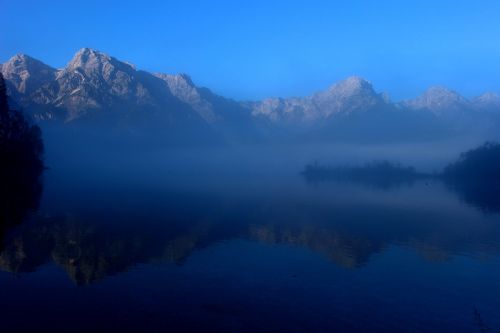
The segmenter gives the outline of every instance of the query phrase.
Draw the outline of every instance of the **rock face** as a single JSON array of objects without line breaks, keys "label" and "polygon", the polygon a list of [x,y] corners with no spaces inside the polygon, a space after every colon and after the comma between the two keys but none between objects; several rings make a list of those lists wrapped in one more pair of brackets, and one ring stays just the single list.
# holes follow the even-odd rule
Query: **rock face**
[{"label": "rock face", "polygon": [[2,65],[1,69],[5,79],[11,84],[14,89],[13,91],[25,95],[31,95],[45,83],[54,79],[57,70],[37,60],[22,54],[18,54],[13,57],[6,63]]},{"label": "rock face", "polygon": [[185,103],[191,106],[203,119],[209,123],[213,123],[217,121],[217,116],[214,110],[214,106],[203,96],[203,91],[195,85],[189,76],[185,74],[169,75],[171,74],[156,73],[155,76],[166,82],[172,94]]},{"label": "rock face", "polygon": [[94,109],[114,108],[127,102],[133,104],[154,105],[152,93],[139,78],[138,74],[133,67],[106,55],[90,49],[81,49],[73,58],[64,69],[57,73],[55,82],[50,85],[46,92],[53,95],[52,103],[57,107],[67,110],[66,121],[71,121],[85,116],[88,111]]},{"label": "rock face", "polygon": [[253,142],[258,139],[259,135],[256,130],[256,125],[249,109],[239,102],[219,96],[206,88],[196,86],[188,75],[184,74],[171,75],[169,74],[156,73],[155,76],[165,82],[173,96],[187,105],[204,121],[227,141],[238,141]]},{"label": "rock face", "polygon": [[32,104],[39,104],[43,105],[49,103],[50,99],[38,93],[43,86],[54,80],[57,70],[37,60],[25,55],[19,54],[13,57],[7,62],[1,66],[1,70],[7,83],[8,90],[12,98],[17,105],[24,106]]},{"label": "rock face", "polygon": [[335,114],[342,113],[348,113],[359,111],[366,111],[378,105],[384,104],[385,102],[382,96],[376,93],[370,83],[363,79],[358,77],[351,77],[334,85],[326,91],[314,95],[312,99],[318,110],[324,117],[329,117]]}]

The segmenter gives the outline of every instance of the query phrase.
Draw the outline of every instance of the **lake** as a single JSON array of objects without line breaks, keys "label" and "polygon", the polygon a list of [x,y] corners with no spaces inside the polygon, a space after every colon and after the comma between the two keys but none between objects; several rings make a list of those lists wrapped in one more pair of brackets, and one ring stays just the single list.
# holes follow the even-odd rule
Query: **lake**
[{"label": "lake", "polygon": [[[395,151],[386,147],[356,148],[266,147],[164,151],[134,153],[95,151],[92,146],[72,154],[61,151],[51,151],[49,146],[46,169],[39,184],[42,189],[16,199],[26,211],[17,225],[2,228],[0,245],[0,324],[5,332],[47,331],[76,332],[102,331],[165,332],[494,332],[500,331],[500,212],[479,197],[461,192],[436,179],[418,181],[386,187],[356,182],[328,181],[309,181],[299,173],[305,165],[315,159],[331,163],[391,158]],[[438,169],[459,150],[424,150],[396,147],[398,160],[429,171]],[[37,205],[23,205],[23,201],[34,201]]]}]

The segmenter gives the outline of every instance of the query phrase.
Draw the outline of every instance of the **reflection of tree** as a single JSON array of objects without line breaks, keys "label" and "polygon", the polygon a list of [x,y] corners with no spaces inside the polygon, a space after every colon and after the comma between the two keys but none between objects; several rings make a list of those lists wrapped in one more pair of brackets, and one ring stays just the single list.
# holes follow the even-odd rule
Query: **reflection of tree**
[{"label": "reflection of tree", "polygon": [[339,167],[325,166],[316,163],[307,165],[302,173],[308,183],[317,183],[330,181],[359,183],[371,187],[383,189],[389,189],[403,185],[408,185],[419,179],[431,177],[430,175],[419,173],[412,167],[407,167],[386,161],[376,162],[368,163],[362,166]]},{"label": "reflection of tree", "polygon": [[0,254],[0,269],[11,272],[18,273],[34,271],[39,265],[51,260],[64,268],[75,284],[83,285],[99,281],[107,276],[112,275],[125,271],[131,266],[156,260],[162,260],[175,263],[180,263],[197,247],[203,246],[206,225],[198,225],[189,227],[179,233],[162,232],[161,230],[150,230],[142,225],[132,229],[123,228],[113,229],[103,228],[100,223],[95,224],[70,216],[63,218],[38,218],[16,228],[7,238],[7,245]]},{"label": "reflection of tree", "polygon": [[[63,222],[53,226],[53,232],[50,236],[53,240],[54,246],[51,250],[51,256],[53,260],[64,268],[75,283],[79,285],[88,284],[127,270],[130,266],[141,263],[146,263],[156,259],[163,259],[174,262],[181,260],[196,246],[196,239],[185,235],[175,236],[169,240],[167,235],[154,234],[148,230],[135,230],[131,232],[127,230],[119,230],[111,233],[107,230],[103,230],[81,221],[77,221],[73,218],[68,218]],[[166,246],[169,251],[163,251]]]},{"label": "reflection of tree", "polygon": [[13,230],[5,238],[5,245],[0,255],[0,265],[1,269],[13,273],[30,272],[35,271],[37,267],[49,261],[50,257],[50,250],[53,245],[49,236],[50,230],[44,225],[39,225],[33,221],[29,221]]},{"label": "reflection of tree", "polygon": [[38,205],[42,190],[42,186],[40,178],[41,172],[25,170],[17,170],[13,169],[9,170],[0,167],[0,182],[0,228],[14,225],[22,222],[27,213],[36,209]]},{"label": "reflection of tree", "polygon": [[449,187],[455,191],[462,197],[464,201],[487,212],[500,212],[500,144],[492,143],[486,143],[481,146],[461,154],[460,158],[446,167],[443,173],[445,181]]},{"label": "reflection of tree", "polygon": [[474,321],[475,325],[479,330],[481,333],[485,333],[491,331],[491,329],[485,322],[481,314],[477,308],[478,307],[474,307]]},{"label": "reflection of tree", "polygon": [[[488,240],[488,235],[496,235],[495,225],[469,224],[462,229],[454,224],[439,224],[440,216],[425,215],[429,221],[423,221],[421,215],[398,215],[397,211],[372,208],[368,211],[353,212],[350,208],[319,213],[321,207],[312,207],[303,211],[310,219],[290,219],[290,212],[281,211],[275,215],[271,214],[266,205],[255,216],[239,210],[238,215],[249,220],[240,223],[231,215],[228,220],[216,218],[210,221],[177,223],[168,226],[136,222],[106,226],[105,218],[76,216],[37,218],[29,221],[14,229],[5,239],[5,248],[0,254],[0,269],[12,272],[30,272],[48,261],[52,261],[63,267],[75,284],[82,285],[96,282],[108,276],[124,272],[134,265],[159,261],[181,264],[195,251],[226,239],[248,239],[270,244],[285,245],[304,248],[323,254],[342,267],[355,268],[365,265],[375,253],[381,252],[391,244],[399,244],[413,248],[427,260],[442,262],[452,257],[453,253],[468,251],[479,251],[483,254],[496,253],[499,249],[495,247],[487,248],[483,246]],[[391,221],[399,221],[402,216],[406,219],[404,225],[394,226]],[[377,223],[371,226],[370,216],[377,219]]]},{"label": "reflection of tree", "polygon": [[[62,266],[76,285],[85,285],[124,271],[134,265],[158,260],[175,263],[182,263],[196,248],[202,248],[230,235],[221,230],[217,226],[206,223],[190,225],[174,234],[137,228],[136,230],[109,230],[70,216],[65,218],[48,218],[35,220],[18,228],[9,238],[7,246],[0,255],[0,266],[3,270],[17,273],[34,271],[39,265],[51,260]],[[354,237],[331,230],[307,226],[296,228],[290,228],[266,225],[253,225],[248,228],[242,224],[242,230],[234,230],[232,237],[237,238],[241,236],[256,240],[274,244],[284,244],[307,248],[326,255],[340,265],[350,268],[357,267],[367,262],[371,254],[382,250],[382,244],[373,242],[366,238]]]},{"label": "reflection of tree", "polygon": [[458,194],[465,202],[486,212],[500,212],[500,144],[488,142],[479,147],[462,153],[456,162],[450,163],[441,174],[427,174],[418,172],[412,167],[406,167],[385,161],[368,163],[362,166],[342,167],[323,166],[317,163],[307,165],[302,173],[307,182],[315,184],[330,181],[355,183],[378,189],[389,190],[402,185],[409,185],[420,179],[438,179],[445,182],[449,189]]}]

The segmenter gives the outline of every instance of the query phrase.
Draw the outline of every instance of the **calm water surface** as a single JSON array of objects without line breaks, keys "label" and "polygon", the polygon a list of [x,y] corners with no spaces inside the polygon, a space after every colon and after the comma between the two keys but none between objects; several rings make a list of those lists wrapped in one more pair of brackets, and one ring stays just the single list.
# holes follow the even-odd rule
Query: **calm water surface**
[{"label": "calm water surface", "polygon": [[[64,159],[56,155],[49,157],[49,168],[43,176],[39,208],[26,216],[23,222],[3,230],[0,245],[0,324],[5,332],[22,332],[34,330],[72,332],[104,331],[159,332],[173,331],[262,332],[500,332],[500,212],[473,194],[461,193],[438,181],[422,181],[382,188],[368,184],[333,182],[309,182],[298,173],[313,156],[304,150],[291,155],[289,151],[257,155],[219,152],[147,153],[130,159],[111,154]],[[424,161],[419,164],[433,169]]]}]

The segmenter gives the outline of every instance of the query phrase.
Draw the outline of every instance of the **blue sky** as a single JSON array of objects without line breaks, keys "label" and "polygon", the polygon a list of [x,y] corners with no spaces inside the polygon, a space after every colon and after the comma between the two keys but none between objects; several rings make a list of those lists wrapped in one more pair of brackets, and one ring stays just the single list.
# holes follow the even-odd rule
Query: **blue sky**
[{"label": "blue sky", "polygon": [[187,72],[197,84],[207,86],[218,93],[238,99],[254,99],[271,96],[301,96],[327,87],[336,81],[351,75],[358,75],[370,80],[378,91],[388,91],[394,100],[411,97],[420,93],[431,85],[446,85],[470,97],[485,91],[500,91],[500,0],[464,1],[423,0],[417,1],[313,1],[264,1],[258,0],[242,1],[145,1],[76,1],[0,0],[1,11],[0,30],[0,63],[17,53],[25,53],[56,67],[62,67],[82,47],[94,48],[135,64],[141,69],[171,73]]}]

